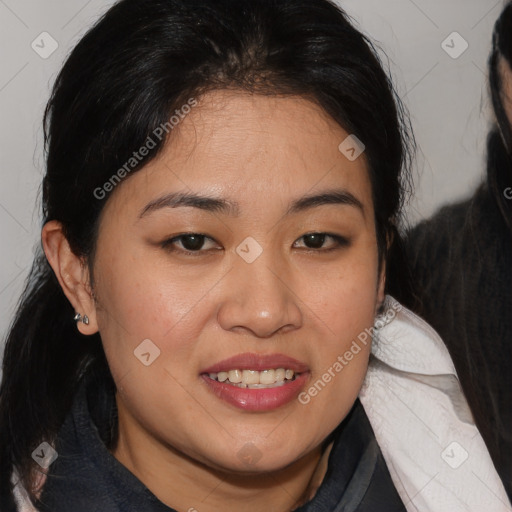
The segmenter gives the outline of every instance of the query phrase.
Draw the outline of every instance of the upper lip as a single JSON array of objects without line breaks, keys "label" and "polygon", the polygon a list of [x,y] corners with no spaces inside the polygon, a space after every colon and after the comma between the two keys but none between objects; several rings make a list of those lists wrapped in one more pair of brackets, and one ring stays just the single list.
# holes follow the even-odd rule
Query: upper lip
[{"label": "upper lip", "polygon": [[243,353],[221,361],[203,370],[201,373],[218,373],[223,371],[236,370],[250,370],[261,371],[269,369],[276,369],[281,368],[294,370],[297,373],[303,373],[309,370],[307,365],[295,359],[280,353],[270,354]]}]

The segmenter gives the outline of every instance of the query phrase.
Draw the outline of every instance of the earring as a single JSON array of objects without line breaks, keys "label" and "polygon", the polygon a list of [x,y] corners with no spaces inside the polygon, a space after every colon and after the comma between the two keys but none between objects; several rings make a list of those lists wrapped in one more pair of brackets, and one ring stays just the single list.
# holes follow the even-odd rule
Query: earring
[{"label": "earring", "polygon": [[83,319],[80,313],[76,313],[73,320],[77,322],[82,321],[83,324],[88,325],[89,325],[89,320],[87,316],[88,315],[84,315]]}]

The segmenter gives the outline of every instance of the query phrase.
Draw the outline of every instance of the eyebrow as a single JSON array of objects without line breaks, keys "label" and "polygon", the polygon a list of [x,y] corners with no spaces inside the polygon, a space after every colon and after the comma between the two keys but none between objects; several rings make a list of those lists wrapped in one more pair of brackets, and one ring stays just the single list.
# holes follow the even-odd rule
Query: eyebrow
[{"label": "eyebrow", "polygon": [[[167,194],[148,203],[139,214],[140,219],[155,211],[166,208],[191,207],[214,213],[221,213],[235,217],[239,216],[241,209],[237,202],[221,198],[205,196],[193,193],[176,192]],[[292,201],[287,210],[285,216],[305,211],[323,205],[345,205],[357,208],[365,216],[365,208],[361,201],[349,192],[343,189],[334,189],[315,194],[307,195]]]}]

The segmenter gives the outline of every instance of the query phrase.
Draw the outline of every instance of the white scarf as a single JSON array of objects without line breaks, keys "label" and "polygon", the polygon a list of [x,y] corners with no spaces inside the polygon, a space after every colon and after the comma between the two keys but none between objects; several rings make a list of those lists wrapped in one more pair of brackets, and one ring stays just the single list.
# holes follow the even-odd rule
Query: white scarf
[{"label": "white scarf", "polygon": [[370,365],[359,396],[373,429],[394,483],[408,512],[499,512],[512,511],[507,495],[480,434],[476,427],[448,351],[438,334],[423,320],[388,296],[386,300],[387,320],[381,321],[381,328],[374,331]]}]

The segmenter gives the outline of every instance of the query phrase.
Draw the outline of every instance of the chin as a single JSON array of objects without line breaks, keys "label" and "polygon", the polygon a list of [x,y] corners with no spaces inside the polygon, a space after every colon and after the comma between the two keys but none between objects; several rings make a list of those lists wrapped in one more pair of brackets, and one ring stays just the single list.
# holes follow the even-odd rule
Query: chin
[{"label": "chin", "polygon": [[[213,454],[208,459],[207,465],[224,472],[229,473],[235,473],[239,475],[250,475],[277,472],[287,467],[301,459],[308,452],[297,451],[291,452],[286,446],[280,445],[279,450],[274,446],[269,446],[258,448],[256,444],[249,441],[241,444],[238,450],[227,457],[225,451],[217,457]],[[297,450],[297,443],[293,443],[295,450]]]}]

